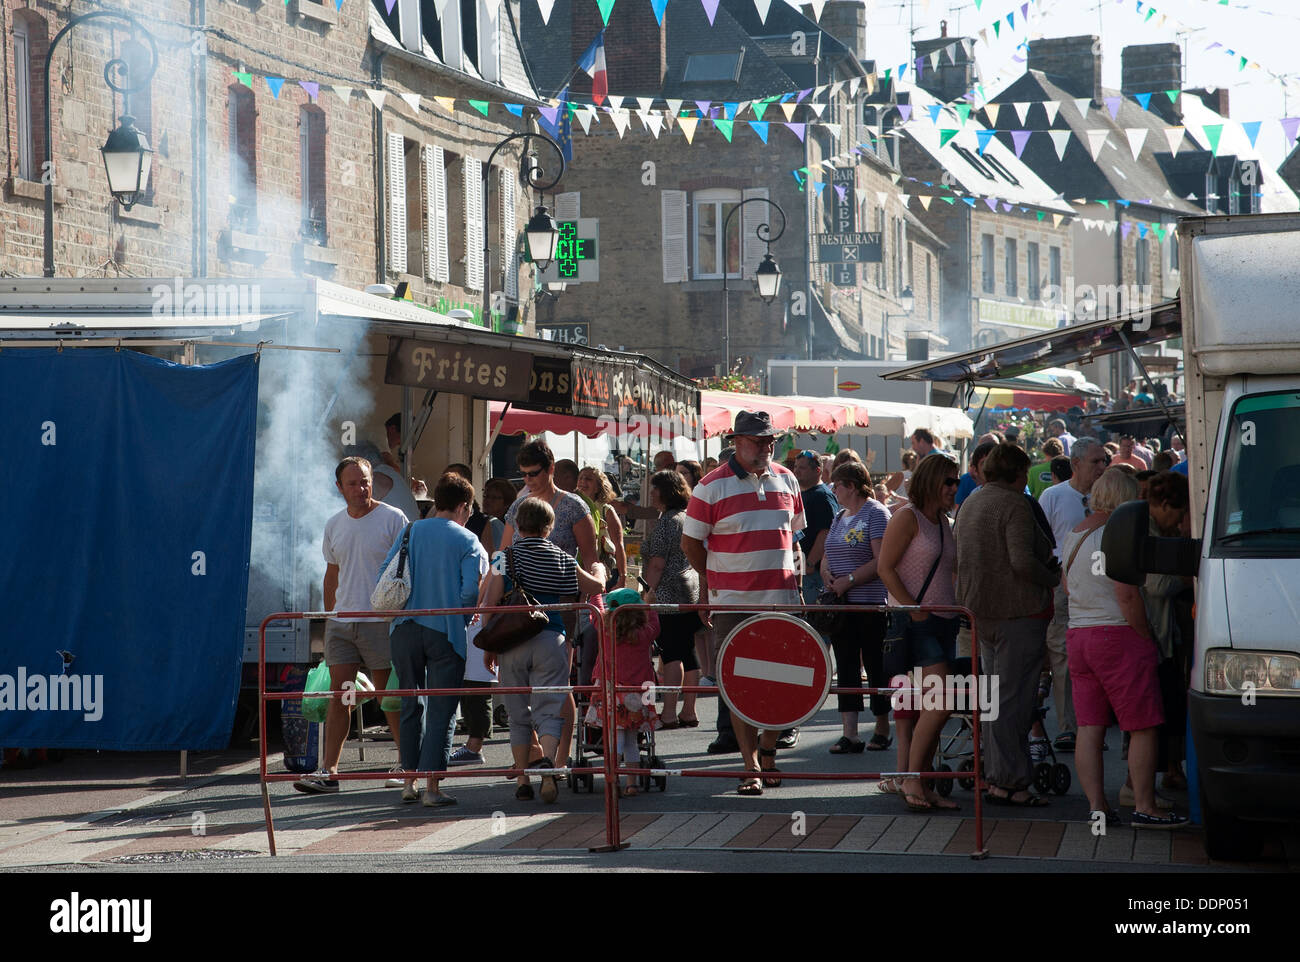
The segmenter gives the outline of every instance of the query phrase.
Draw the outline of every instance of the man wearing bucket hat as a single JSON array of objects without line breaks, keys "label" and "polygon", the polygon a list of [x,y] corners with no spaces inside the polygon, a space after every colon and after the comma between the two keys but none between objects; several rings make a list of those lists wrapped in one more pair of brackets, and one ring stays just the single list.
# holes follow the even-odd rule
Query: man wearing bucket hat
[{"label": "man wearing bucket hat", "polygon": [[[776,440],[783,432],[773,426],[768,412],[740,411],[729,437],[735,452],[693,489],[683,525],[682,550],[701,577],[701,599],[712,605],[800,604],[798,572],[802,569],[794,536],[806,526],[799,482],[791,472],[771,459]],[[762,733],[732,717],[725,703],[719,699],[718,739],[709,749],[716,754],[729,749],[728,727],[732,728],[744,765],[757,776],[742,781],[739,791],[743,794],[761,794],[763,786],[775,787],[781,783],[775,775],[759,780],[758,769],[773,771],[778,731]],[[716,637],[721,641],[751,614],[746,612],[724,612],[711,616]]]}]

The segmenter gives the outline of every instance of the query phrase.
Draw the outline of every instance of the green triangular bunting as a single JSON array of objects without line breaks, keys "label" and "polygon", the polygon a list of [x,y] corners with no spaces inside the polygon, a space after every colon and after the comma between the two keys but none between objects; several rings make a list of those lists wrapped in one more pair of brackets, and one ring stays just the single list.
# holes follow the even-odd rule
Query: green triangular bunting
[{"label": "green triangular bunting", "polygon": [[1038,211],[1036,216],[1038,221],[1044,220],[1045,216],[1045,211]]},{"label": "green triangular bunting", "polygon": [[939,145],[941,149],[954,137],[956,136],[959,131],[955,129],[940,129],[940,141]]},{"label": "green triangular bunting", "polygon": [[960,121],[964,125],[968,118],[971,111],[971,105],[966,103],[956,104],[955,108],[958,114]]},{"label": "green triangular bunting", "polygon": [[1210,125],[1204,125],[1203,129],[1212,151],[1217,156],[1219,143],[1224,124],[1212,124]]},{"label": "green triangular bunting", "polygon": [[486,117],[489,112],[489,101],[468,100],[468,103]]},{"label": "green triangular bunting", "polygon": [[721,131],[728,142],[732,142],[733,126],[735,121],[718,119],[714,121],[715,126]]},{"label": "green triangular bunting", "polygon": [[761,121],[769,104],[769,101],[756,101],[751,104],[751,108],[754,114],[755,118]]},{"label": "green triangular bunting", "polygon": [[598,7],[600,11],[604,24],[608,26],[609,17],[615,4],[615,0],[597,0]]},{"label": "green triangular bunting", "polygon": [[1164,92],[1172,104],[1177,101],[1180,91],[1177,89],[1170,89],[1165,91]]}]

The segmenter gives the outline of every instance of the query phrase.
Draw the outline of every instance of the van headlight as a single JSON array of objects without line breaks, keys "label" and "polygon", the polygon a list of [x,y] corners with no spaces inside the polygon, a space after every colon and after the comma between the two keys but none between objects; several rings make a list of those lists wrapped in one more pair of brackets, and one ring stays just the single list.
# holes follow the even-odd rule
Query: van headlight
[{"label": "van headlight", "polygon": [[1208,694],[1237,695],[1252,689],[1258,695],[1300,695],[1300,655],[1221,649],[1211,649],[1206,655],[1206,690]]}]

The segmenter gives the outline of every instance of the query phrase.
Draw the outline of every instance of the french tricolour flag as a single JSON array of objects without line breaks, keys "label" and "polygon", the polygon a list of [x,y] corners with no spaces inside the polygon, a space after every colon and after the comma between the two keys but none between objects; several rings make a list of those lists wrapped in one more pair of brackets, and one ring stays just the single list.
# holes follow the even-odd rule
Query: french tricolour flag
[{"label": "french tricolour flag", "polygon": [[592,99],[598,105],[602,105],[608,93],[608,88],[605,55],[603,41],[603,28],[597,35],[580,59],[578,66],[592,77]]}]

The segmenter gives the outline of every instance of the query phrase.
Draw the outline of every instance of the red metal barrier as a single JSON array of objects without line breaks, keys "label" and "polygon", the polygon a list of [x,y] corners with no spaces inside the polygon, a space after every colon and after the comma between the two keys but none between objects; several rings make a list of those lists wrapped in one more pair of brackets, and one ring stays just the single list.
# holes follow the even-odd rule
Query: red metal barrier
[{"label": "red metal barrier", "polygon": [[[276,855],[273,818],[270,804],[269,783],[279,781],[295,781],[301,776],[291,773],[268,773],[267,768],[267,743],[266,710],[268,701],[300,700],[306,697],[330,697],[350,695],[360,702],[368,698],[465,695],[485,693],[483,688],[409,689],[389,689],[361,695],[355,690],[319,692],[268,692],[266,686],[266,629],[271,622],[287,620],[315,620],[327,618],[387,618],[438,615],[465,615],[535,610],[525,606],[493,606],[466,608],[415,609],[394,611],[282,612],[269,615],[262,621],[259,631],[259,662],[258,667],[260,743],[259,747],[260,779],[270,854]],[[608,785],[611,779],[611,761],[607,750],[603,768],[589,767],[569,768],[567,754],[563,764],[551,769],[487,769],[403,773],[411,779],[474,777],[497,775],[513,777],[523,774],[604,774]],[[537,606],[538,611],[570,611],[587,610],[598,633],[602,654],[608,646],[604,644],[601,610],[592,602]],[[597,690],[595,685],[593,686],[511,687],[493,686],[491,692],[498,694],[519,694],[537,691],[580,693],[591,693]],[[353,772],[334,775],[339,780],[386,780],[393,776],[387,772]],[[575,729],[580,722],[575,713]],[[611,831],[607,816],[607,835]]]},{"label": "red metal barrier", "polygon": [[[567,764],[551,769],[484,769],[404,773],[412,779],[500,776],[516,777],[522,774],[604,774],[606,845],[591,849],[600,853],[629,847],[620,836],[618,784],[620,775],[640,775],[743,779],[753,774],[746,771],[690,769],[648,769],[618,766],[615,701],[619,693],[642,691],[641,687],[616,685],[617,645],[613,643],[613,611],[602,612],[596,605],[589,602],[538,606],[543,611],[587,610],[598,633],[604,734],[603,767],[568,768]],[[529,607],[499,607],[426,609],[376,612],[282,612],[266,616],[259,629],[259,675],[260,777],[270,854],[276,855],[269,787],[270,782],[298,780],[299,776],[292,773],[274,774],[267,771],[266,707],[268,701],[358,694],[351,692],[268,692],[266,688],[266,628],[271,622],[336,617],[392,617],[527,611]],[[975,842],[974,859],[987,857],[983,836],[982,793],[983,788],[980,740],[979,699],[975,697],[972,712],[973,771],[966,773],[957,772],[781,773],[782,780],[869,781],[887,777],[913,777],[927,780],[974,778]],[[733,606],[640,604],[620,606],[670,614],[691,611],[721,613],[804,612],[815,605],[777,605]],[[926,605],[892,608],[883,606],[846,604],[835,608],[836,613],[901,611],[954,612],[967,616],[971,627],[972,676],[978,677],[978,641],[973,613],[961,606]],[[364,697],[412,697],[422,695],[445,696],[483,693],[483,689],[449,688],[445,689],[393,689],[377,691]],[[512,694],[562,690],[572,693],[595,693],[598,685],[538,687],[492,687],[494,693]],[[903,694],[921,689],[893,688],[831,688],[828,694]],[[339,780],[387,780],[389,772],[337,773]],[[697,693],[719,693],[716,686],[655,686],[660,690]],[[583,723],[575,712],[575,728]]]},{"label": "red metal barrier", "polygon": [[[928,780],[974,778],[975,848],[971,857],[979,859],[987,857],[983,836],[982,792],[985,787],[982,777],[980,737],[979,698],[973,698],[972,729],[973,770],[968,773],[955,772],[793,773],[781,771],[782,780],[866,781],[898,777]],[[727,613],[804,612],[814,609],[817,605],[667,605],[627,604],[616,610],[639,609],[666,614],[689,612]],[[972,676],[978,679],[978,639],[973,612],[962,606],[950,605],[889,606],[845,604],[835,606],[834,613],[865,612],[954,612],[966,617],[970,623]],[[689,769],[648,769],[615,766],[611,769],[614,780],[621,775],[639,775],[742,779],[754,775],[747,771]],[[611,685],[616,676],[617,644],[610,644],[608,654],[602,645],[602,662],[609,667],[605,673],[606,705],[611,705],[616,693],[639,692],[639,687]],[[612,817],[607,814],[607,850],[627,847],[620,839],[617,790],[611,793],[607,775],[606,798]],[[831,687],[828,694],[891,694],[920,693],[920,689],[896,688],[845,688]],[[716,686],[656,686],[656,690],[698,693],[720,693]],[[604,637],[613,640],[613,611],[607,611]],[[618,752],[609,750],[610,740],[606,735],[606,763]]]}]

